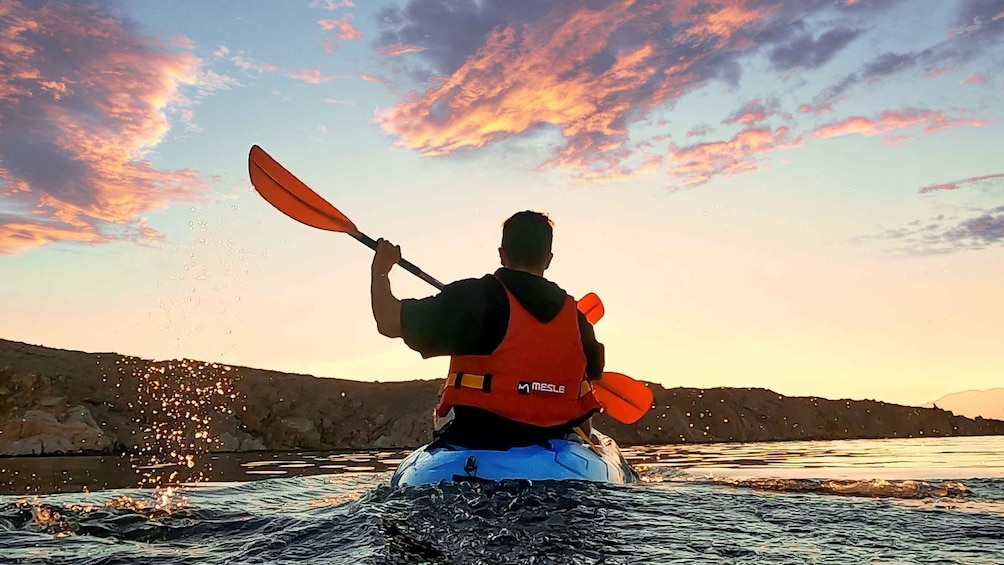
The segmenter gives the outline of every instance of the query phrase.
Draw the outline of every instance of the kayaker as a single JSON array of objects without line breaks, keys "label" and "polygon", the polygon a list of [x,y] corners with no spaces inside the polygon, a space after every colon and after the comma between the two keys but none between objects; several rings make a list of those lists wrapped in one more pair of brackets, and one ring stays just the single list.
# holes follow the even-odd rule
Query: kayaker
[{"label": "kayaker", "polygon": [[601,378],[604,368],[604,347],[595,337],[593,327],[566,292],[543,276],[552,259],[553,222],[543,213],[522,210],[503,223],[499,270],[480,278],[465,279],[446,285],[439,294],[427,298],[398,300],[392,292],[388,274],[401,257],[400,247],[380,239],[371,267],[371,304],[378,331],[389,338],[400,338],[424,358],[451,356],[450,368],[434,412],[435,440],[472,448],[491,449],[533,444],[590,431],[590,419],[600,408],[587,381]]}]

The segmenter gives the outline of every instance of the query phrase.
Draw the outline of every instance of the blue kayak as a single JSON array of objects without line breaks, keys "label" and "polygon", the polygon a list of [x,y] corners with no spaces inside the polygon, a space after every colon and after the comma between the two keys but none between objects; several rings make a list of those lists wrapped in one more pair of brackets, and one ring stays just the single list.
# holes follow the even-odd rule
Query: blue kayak
[{"label": "blue kayak", "polygon": [[639,477],[623,457],[615,441],[594,429],[592,435],[593,447],[578,438],[549,440],[548,446],[538,445],[515,447],[505,450],[489,450],[469,449],[458,446],[423,446],[412,453],[401,462],[391,478],[391,486],[418,485],[443,482],[478,481],[496,481],[506,479],[547,480],[578,480],[616,484],[636,482]]}]

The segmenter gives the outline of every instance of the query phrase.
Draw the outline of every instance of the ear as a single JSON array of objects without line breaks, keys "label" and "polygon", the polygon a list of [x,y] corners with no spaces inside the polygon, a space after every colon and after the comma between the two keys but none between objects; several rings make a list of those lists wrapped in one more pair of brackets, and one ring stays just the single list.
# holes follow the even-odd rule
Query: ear
[{"label": "ear", "polygon": [[498,250],[499,254],[500,262],[502,266],[507,266],[508,260],[507,254],[506,253],[502,247],[499,247]]},{"label": "ear", "polygon": [[543,270],[546,270],[550,265],[553,258],[553,253],[549,253],[547,257],[546,261],[543,267]]}]

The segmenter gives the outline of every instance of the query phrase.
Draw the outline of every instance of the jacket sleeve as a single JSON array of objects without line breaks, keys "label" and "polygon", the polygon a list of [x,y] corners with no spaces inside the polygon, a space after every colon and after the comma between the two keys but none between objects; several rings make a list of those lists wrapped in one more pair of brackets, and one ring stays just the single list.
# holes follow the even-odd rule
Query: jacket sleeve
[{"label": "jacket sleeve", "polygon": [[426,358],[441,356],[490,353],[497,345],[505,331],[505,325],[499,323],[499,317],[508,316],[508,302],[501,306],[484,279],[466,279],[446,285],[439,294],[421,299],[402,299],[401,322],[403,339],[408,346]]},{"label": "jacket sleeve", "polygon": [[578,312],[578,319],[579,328],[583,349],[587,362],[587,375],[590,380],[596,380],[601,378],[605,368],[605,348],[603,344],[597,341],[592,324],[587,319],[584,313]]}]

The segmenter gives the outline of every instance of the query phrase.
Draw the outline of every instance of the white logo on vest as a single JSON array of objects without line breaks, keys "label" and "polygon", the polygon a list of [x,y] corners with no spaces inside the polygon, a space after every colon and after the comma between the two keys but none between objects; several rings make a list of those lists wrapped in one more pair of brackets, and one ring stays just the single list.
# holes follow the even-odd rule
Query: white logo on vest
[{"label": "white logo on vest", "polygon": [[552,383],[520,381],[517,385],[517,392],[521,394],[530,394],[533,392],[545,392],[557,394],[564,394],[566,389],[564,385],[556,385]]}]

